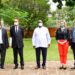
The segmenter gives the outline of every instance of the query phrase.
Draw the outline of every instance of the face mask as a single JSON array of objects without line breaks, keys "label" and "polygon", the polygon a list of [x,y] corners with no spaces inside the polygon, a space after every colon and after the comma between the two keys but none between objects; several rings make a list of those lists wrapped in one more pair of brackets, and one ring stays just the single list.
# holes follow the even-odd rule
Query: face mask
[{"label": "face mask", "polygon": [[18,22],[14,22],[14,25],[19,25],[19,23]]},{"label": "face mask", "polygon": [[38,26],[41,27],[43,26],[43,23],[39,23]]},{"label": "face mask", "polygon": [[61,25],[60,28],[63,28],[64,26],[65,25]]},{"label": "face mask", "polygon": [[65,30],[65,26],[61,27],[61,30],[64,31]]},{"label": "face mask", "polygon": [[61,22],[60,28],[64,28],[66,26],[62,23]]},{"label": "face mask", "polygon": [[61,24],[60,26],[61,30],[64,30],[65,28],[64,24]]}]

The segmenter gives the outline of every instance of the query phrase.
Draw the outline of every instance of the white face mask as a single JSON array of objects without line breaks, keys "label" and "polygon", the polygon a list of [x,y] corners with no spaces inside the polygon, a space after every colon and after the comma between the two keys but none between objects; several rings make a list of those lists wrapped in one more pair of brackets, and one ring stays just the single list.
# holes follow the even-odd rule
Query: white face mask
[{"label": "white face mask", "polygon": [[41,27],[43,26],[43,23],[39,23],[38,26]]},{"label": "white face mask", "polygon": [[14,25],[19,25],[19,23],[18,22],[14,22]]}]

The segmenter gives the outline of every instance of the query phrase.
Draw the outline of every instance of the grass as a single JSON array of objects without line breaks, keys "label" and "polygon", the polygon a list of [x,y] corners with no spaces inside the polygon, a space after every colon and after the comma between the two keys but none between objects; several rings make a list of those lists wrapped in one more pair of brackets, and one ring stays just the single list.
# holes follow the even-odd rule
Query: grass
[{"label": "grass", "polygon": [[[24,39],[24,61],[27,62],[31,61],[35,61],[35,57],[36,59],[35,55],[35,51],[33,47],[32,46],[32,42],[31,38],[27,39]],[[49,49],[48,47],[47,56],[47,61],[50,61],[53,60],[51,61],[55,60],[55,61],[59,60],[59,55],[57,45],[57,43],[55,39],[56,38],[52,38],[51,44]],[[13,63],[13,52],[12,48],[8,48],[10,49],[7,49],[6,56],[6,61],[4,61],[8,64]],[[68,60],[73,60],[73,54],[71,49],[70,48],[69,46],[68,56]]]}]

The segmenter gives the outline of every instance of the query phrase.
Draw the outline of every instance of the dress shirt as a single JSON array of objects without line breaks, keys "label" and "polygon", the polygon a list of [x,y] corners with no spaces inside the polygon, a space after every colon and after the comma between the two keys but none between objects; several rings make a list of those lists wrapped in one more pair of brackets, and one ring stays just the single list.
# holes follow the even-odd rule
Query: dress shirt
[{"label": "dress shirt", "polygon": [[2,29],[0,29],[0,44],[3,44],[2,35]]},{"label": "dress shirt", "polygon": [[38,27],[34,30],[32,38],[32,42],[33,46],[37,47],[35,48],[39,47],[43,47],[47,48],[49,46],[47,45],[51,43],[51,39],[48,29],[46,27],[42,26],[41,28]]},{"label": "dress shirt", "polygon": [[18,32],[19,28],[18,24],[16,27],[15,25],[15,32]]}]

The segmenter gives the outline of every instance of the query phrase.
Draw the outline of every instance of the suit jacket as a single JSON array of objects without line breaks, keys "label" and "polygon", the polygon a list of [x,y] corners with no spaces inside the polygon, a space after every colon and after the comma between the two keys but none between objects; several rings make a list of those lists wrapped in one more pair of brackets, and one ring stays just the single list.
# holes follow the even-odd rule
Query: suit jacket
[{"label": "suit jacket", "polygon": [[16,34],[15,30],[15,26],[12,26],[10,29],[10,36],[12,39],[12,47],[15,48],[15,47],[22,48],[24,46],[23,41],[24,33],[23,28],[19,26],[18,32]]},{"label": "suit jacket", "polygon": [[7,48],[9,47],[8,38],[6,29],[2,28],[2,38],[4,47]]}]

